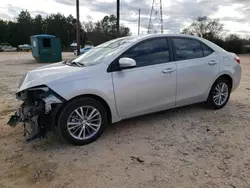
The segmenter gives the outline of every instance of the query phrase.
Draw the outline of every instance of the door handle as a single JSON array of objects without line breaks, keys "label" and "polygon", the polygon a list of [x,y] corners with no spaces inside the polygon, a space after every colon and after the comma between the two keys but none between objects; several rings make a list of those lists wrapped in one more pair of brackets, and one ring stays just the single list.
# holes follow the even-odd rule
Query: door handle
[{"label": "door handle", "polygon": [[165,74],[174,72],[176,69],[174,68],[169,68],[165,69],[161,72]]},{"label": "door handle", "polygon": [[210,65],[216,65],[219,61],[216,60],[212,60],[207,63]]}]

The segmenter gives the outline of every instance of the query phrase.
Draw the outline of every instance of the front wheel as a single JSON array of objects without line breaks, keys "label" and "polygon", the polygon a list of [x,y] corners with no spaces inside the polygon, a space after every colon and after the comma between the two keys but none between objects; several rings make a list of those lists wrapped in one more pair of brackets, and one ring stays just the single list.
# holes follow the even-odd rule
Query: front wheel
[{"label": "front wheel", "polygon": [[231,90],[231,86],[229,82],[225,79],[223,78],[221,78],[217,80],[212,87],[208,98],[207,100],[207,104],[210,108],[215,109],[220,109],[224,107],[227,103],[230,97]]},{"label": "front wheel", "polygon": [[92,142],[99,138],[103,132],[107,124],[107,114],[106,110],[102,104],[98,101],[94,99],[90,98],[84,98],[80,99],[74,100],[65,106],[58,119],[58,129],[60,136],[68,142],[75,145],[84,145]]}]

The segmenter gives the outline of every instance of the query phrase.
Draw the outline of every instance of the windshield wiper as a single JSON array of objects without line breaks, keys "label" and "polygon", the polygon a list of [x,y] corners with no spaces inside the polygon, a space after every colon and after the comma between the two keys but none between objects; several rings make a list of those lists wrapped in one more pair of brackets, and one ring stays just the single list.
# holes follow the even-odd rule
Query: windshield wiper
[{"label": "windshield wiper", "polygon": [[71,61],[71,65],[74,64],[80,67],[85,65],[83,64],[82,63],[73,61],[72,63]]},{"label": "windshield wiper", "polygon": [[84,66],[85,65],[79,62],[76,62],[72,60],[67,60],[69,61],[64,61],[63,63],[70,66],[75,65],[76,65],[80,67]]}]

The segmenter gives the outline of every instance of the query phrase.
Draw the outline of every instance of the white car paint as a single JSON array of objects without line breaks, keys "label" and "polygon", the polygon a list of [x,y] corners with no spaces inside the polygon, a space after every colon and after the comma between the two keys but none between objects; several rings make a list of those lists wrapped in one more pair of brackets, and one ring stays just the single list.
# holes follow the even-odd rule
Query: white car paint
[{"label": "white car paint", "polygon": [[[226,74],[232,78],[233,82],[233,91],[237,88],[240,82],[241,74],[241,67],[233,59],[233,55],[229,53],[207,40],[192,36],[182,35],[166,35],[159,34],[155,35],[151,35],[123,38],[122,40],[128,41],[106,54],[96,57],[92,62],[100,62],[95,65],[83,67],[71,66],[61,63],[54,64],[39,68],[28,72],[22,82],[18,92],[28,89],[35,86],[46,85],[66,100],[70,100],[75,97],[88,94],[96,95],[104,99],[110,108],[113,123],[123,119],[139,115],[185,105],[198,102],[202,102],[206,100],[212,85],[219,76]],[[176,37],[185,37],[198,40],[204,43],[214,50],[212,54],[203,58],[180,61],[175,61],[154,65],[112,72],[107,71],[110,64],[124,52],[141,41],[158,37]],[[87,54],[92,53],[94,49],[78,57],[80,58]],[[213,66],[208,63],[216,61]]]}]

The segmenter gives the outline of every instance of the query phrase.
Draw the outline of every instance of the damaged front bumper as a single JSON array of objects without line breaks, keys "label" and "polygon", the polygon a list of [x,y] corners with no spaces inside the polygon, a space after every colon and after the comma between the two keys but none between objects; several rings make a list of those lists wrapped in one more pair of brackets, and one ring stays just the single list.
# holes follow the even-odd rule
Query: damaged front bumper
[{"label": "damaged front bumper", "polygon": [[15,114],[11,116],[7,124],[13,127],[22,122],[24,126],[24,135],[27,141],[32,140],[40,136],[45,136],[49,130],[53,130],[53,126],[55,125],[56,119],[56,115],[60,108],[60,107],[65,100],[49,88],[45,86],[36,87],[25,90],[20,92],[16,94],[17,99],[22,100],[23,104],[17,110]]}]

